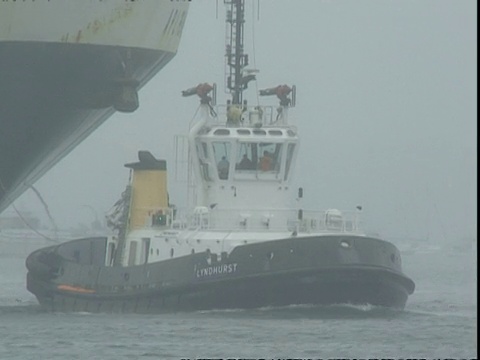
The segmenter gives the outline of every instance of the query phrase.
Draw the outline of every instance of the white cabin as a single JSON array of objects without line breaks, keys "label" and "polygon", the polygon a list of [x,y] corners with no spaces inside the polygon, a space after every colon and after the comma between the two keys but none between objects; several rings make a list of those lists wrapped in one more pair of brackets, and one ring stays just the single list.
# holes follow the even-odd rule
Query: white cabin
[{"label": "white cabin", "polygon": [[[199,120],[192,124],[188,137],[189,155],[189,172],[192,176],[189,196],[191,201],[188,209],[181,211],[170,207],[165,195],[152,196],[159,199],[156,204],[138,205],[137,196],[152,200],[147,194],[138,194],[146,191],[145,187],[152,188],[152,181],[135,175],[136,170],[133,166],[132,195],[127,233],[120,263],[125,266],[155,262],[205,251],[218,258],[228,255],[235,247],[256,242],[283,239],[296,236],[316,236],[330,234],[352,234],[362,235],[358,228],[359,220],[359,210],[344,212],[334,209],[315,211],[300,208],[298,199],[304,192],[290,187],[299,146],[298,129],[288,124],[288,106],[272,107],[240,107],[234,105],[214,108],[203,102]],[[117,237],[108,239],[106,265],[113,265],[115,249],[120,246]],[[166,181],[163,176],[150,176],[159,180],[158,187],[164,187],[160,192],[166,193]],[[142,179],[142,190],[135,182],[135,178]]]}]

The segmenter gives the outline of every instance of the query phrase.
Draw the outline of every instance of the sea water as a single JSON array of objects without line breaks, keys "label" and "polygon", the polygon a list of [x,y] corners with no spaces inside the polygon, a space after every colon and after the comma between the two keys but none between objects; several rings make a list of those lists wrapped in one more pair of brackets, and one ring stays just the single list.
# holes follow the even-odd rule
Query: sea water
[{"label": "sea water", "polygon": [[381,358],[477,358],[477,291],[477,252],[441,250],[419,251],[403,256],[404,271],[416,282],[416,291],[409,299],[403,312],[378,307],[341,305],[323,307],[311,306],[292,306],[281,308],[264,308],[256,310],[236,310],[150,315],[124,314],[48,313],[41,310],[34,296],[25,289],[25,257],[34,249],[48,245],[38,238],[26,241],[0,238],[0,359],[184,359],[209,358],[254,359]]}]

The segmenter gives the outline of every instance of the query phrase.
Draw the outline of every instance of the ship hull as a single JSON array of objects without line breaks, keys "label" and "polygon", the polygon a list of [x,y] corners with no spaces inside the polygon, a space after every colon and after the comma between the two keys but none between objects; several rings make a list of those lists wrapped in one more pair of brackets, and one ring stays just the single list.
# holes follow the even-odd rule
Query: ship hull
[{"label": "ship hull", "polygon": [[176,53],[187,14],[188,2],[154,1],[128,2],[120,0],[104,2],[60,1],[41,0],[27,3],[9,1],[0,3],[0,213],[49,169],[91,133],[116,111],[133,112],[139,105],[137,91],[170,61]]},{"label": "ship hull", "polygon": [[109,46],[47,43],[5,42],[0,44],[0,99],[0,119],[2,131],[0,133],[0,212],[50,168],[106,120],[121,103],[122,79],[132,79],[135,93],[147,81],[170,61],[174,54],[165,51],[144,49],[129,49],[132,57],[131,74],[126,75],[122,66],[121,52],[128,49]]},{"label": "ship hull", "polygon": [[[129,312],[150,313],[220,309],[246,309],[273,306],[299,305],[366,304],[400,309],[404,308],[409,295],[414,291],[414,283],[393,265],[392,253],[396,261],[400,261],[393,245],[377,239],[363,238],[353,236],[339,237],[327,237],[293,238],[237,247],[226,259],[213,259],[206,252],[139,266],[125,267],[115,267],[78,263],[86,260],[77,257],[77,261],[71,261],[66,253],[73,251],[79,254],[88,247],[91,251],[94,241],[101,246],[106,239],[85,239],[76,243],[72,242],[68,251],[53,247],[35,252],[27,258],[27,288],[36,296],[43,308],[49,311],[70,312]],[[345,249],[338,245],[343,241],[350,242],[351,248]],[[102,255],[95,252],[99,260]]]}]

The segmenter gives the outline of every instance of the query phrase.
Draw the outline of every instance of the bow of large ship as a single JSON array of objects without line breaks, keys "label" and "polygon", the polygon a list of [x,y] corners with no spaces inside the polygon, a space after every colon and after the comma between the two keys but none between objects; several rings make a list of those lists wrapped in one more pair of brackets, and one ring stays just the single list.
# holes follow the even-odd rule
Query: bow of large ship
[{"label": "bow of large ship", "polygon": [[40,0],[23,2],[0,1],[0,212],[111,115],[116,111],[132,112],[139,106],[137,91],[170,61],[176,53],[188,11],[188,1],[147,0],[139,1],[90,1]]}]

